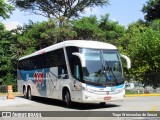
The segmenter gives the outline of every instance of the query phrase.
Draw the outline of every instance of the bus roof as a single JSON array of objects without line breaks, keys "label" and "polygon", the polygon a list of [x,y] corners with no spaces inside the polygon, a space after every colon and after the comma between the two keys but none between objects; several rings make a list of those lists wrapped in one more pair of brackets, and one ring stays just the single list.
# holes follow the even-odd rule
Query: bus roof
[{"label": "bus roof", "polygon": [[65,47],[70,46],[80,47],[85,48],[90,48],[99,49],[103,49],[118,50],[116,49],[118,48],[113,45],[106,43],[97,41],[85,40],[66,40],[68,41],[61,42],[50,46],[35,52],[31,54],[20,58],[19,60],[25,59],[27,58],[41,54],[54,50]]}]

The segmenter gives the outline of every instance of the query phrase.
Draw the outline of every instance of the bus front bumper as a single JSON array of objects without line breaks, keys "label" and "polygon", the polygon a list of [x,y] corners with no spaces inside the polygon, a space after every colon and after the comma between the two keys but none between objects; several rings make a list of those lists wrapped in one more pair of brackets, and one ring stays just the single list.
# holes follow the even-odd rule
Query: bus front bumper
[{"label": "bus front bumper", "polygon": [[100,94],[92,93],[87,91],[83,91],[82,96],[82,102],[85,103],[94,103],[103,102],[116,101],[120,101],[124,100],[125,94],[125,90],[122,91],[118,93],[116,93],[110,94],[112,93],[107,94],[109,93],[104,94]]}]

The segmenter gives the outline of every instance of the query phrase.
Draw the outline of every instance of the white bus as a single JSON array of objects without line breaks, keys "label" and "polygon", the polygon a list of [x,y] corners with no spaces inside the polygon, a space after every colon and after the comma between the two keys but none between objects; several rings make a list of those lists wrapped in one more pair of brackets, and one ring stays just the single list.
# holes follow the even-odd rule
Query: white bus
[{"label": "white bus", "polygon": [[19,59],[17,72],[18,78],[18,91],[23,93],[25,98],[32,99],[32,96],[44,97],[62,100],[66,102],[67,107],[70,107],[72,104],[72,102],[89,103],[99,103],[103,105],[107,102],[111,100],[123,100],[125,96],[125,89],[123,72],[121,60],[121,56],[126,59],[128,68],[130,68],[130,60],[127,56],[119,54],[119,53],[116,47],[110,44],[96,41],[74,40],[68,40],[48,47],[40,50],[29,55],[23,57]]}]

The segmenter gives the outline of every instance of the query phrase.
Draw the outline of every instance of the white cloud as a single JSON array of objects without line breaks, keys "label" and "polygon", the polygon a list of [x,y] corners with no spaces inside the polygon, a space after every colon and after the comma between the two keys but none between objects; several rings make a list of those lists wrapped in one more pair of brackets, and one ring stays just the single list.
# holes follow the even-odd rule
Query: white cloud
[{"label": "white cloud", "polygon": [[105,15],[107,12],[105,9],[105,7],[96,7],[92,8],[87,8],[85,9],[85,13],[81,15],[85,16],[96,15],[98,19],[99,19],[101,15]]},{"label": "white cloud", "polygon": [[22,25],[20,22],[16,21],[11,21],[7,23],[6,22],[5,26],[7,30],[10,30],[15,29],[19,26],[23,26]]},{"label": "white cloud", "polygon": [[115,18],[111,18],[112,21],[117,22],[119,21]]},{"label": "white cloud", "polygon": [[87,8],[85,9],[85,13],[82,15],[84,16],[97,15],[98,9],[98,7],[94,7],[96,8]]},{"label": "white cloud", "polygon": [[85,14],[87,16],[91,15],[93,10],[90,8],[86,8],[85,11],[84,15]]}]

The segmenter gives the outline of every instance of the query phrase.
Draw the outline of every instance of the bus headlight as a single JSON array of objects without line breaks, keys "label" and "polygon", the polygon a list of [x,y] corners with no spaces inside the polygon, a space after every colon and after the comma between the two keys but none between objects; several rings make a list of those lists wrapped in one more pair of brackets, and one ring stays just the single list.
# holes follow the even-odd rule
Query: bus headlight
[{"label": "bus headlight", "polygon": [[87,85],[81,85],[81,89],[88,92],[93,93],[98,91],[96,90],[91,88],[86,86]]},{"label": "bus headlight", "polygon": [[96,92],[96,90],[90,89],[87,88],[87,91],[92,93]]},{"label": "bus headlight", "polygon": [[125,89],[119,89],[116,91],[121,92]]},{"label": "bus headlight", "polygon": [[82,87],[82,90],[84,90],[91,93],[97,92],[98,91],[93,89]]}]

